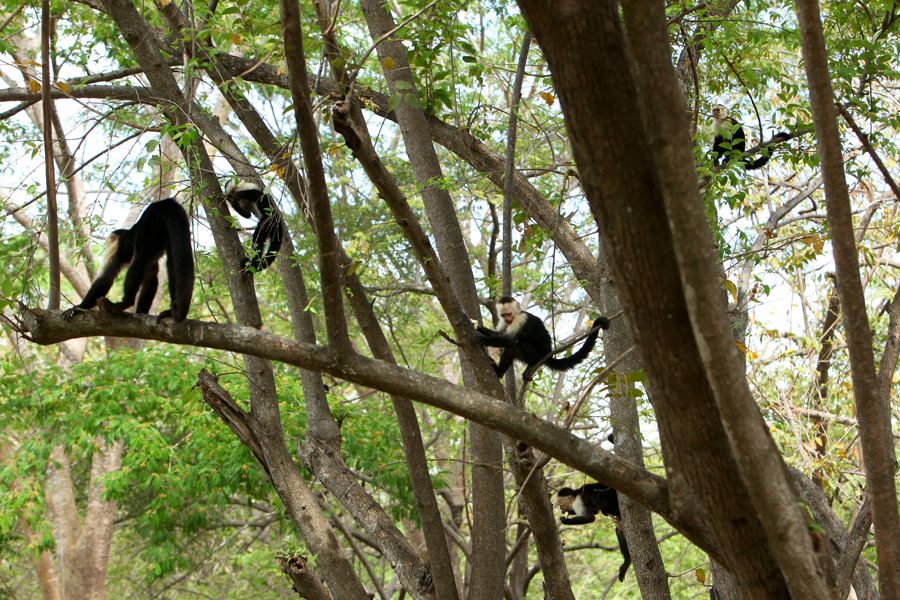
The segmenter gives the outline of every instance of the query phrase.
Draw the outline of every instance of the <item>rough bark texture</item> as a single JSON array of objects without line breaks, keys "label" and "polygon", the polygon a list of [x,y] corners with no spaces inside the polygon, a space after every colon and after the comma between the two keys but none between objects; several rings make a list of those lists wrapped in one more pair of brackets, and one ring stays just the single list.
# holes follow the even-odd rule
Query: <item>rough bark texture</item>
[{"label": "rough bark texture", "polygon": [[859,262],[853,228],[852,209],[843,167],[841,144],[834,108],[834,96],[828,68],[828,60],[818,0],[798,0],[796,4],[801,36],[805,70],[809,86],[811,107],[816,133],[818,153],[825,181],[827,214],[837,273],[837,287],[840,297],[852,374],[853,389],[865,462],[866,478],[872,503],[879,574],[879,587],[882,595],[889,598],[900,598],[900,517],[893,474],[893,446],[890,427],[890,414],[880,396],[872,346],[872,339],[858,266]]},{"label": "rough bark texture", "polygon": [[[659,549],[653,525],[651,512],[623,494],[619,494],[619,504],[622,515],[622,524],[633,564],[633,570],[643,597],[664,600],[670,598],[667,573]],[[643,468],[644,464],[638,410],[636,398],[628,393],[635,387],[624,383],[627,375],[640,369],[640,361],[636,353],[632,353],[617,365],[615,371],[618,383],[615,392],[610,399],[610,417],[617,455]],[[604,335],[604,347],[608,362],[624,353],[634,345],[625,319],[613,320],[610,328]],[[614,286],[608,285],[604,287],[603,307],[604,314],[616,314],[622,309]]]},{"label": "rough bark texture", "polygon": [[792,596],[826,598],[830,592],[822,578],[831,564],[819,564],[815,555],[815,543],[808,534],[805,519],[783,461],[748,386],[739,352],[735,345],[717,274],[717,258],[708,236],[697,233],[705,231],[707,222],[692,161],[691,142],[674,71],[669,58],[671,51],[664,7],[649,0],[640,0],[624,6],[625,21],[631,38],[639,103],[650,149],[655,159],[692,326],[707,379],[711,385],[722,420],[741,474],[766,533],[773,557],[780,567]]},{"label": "rough bark texture", "polygon": [[[790,472],[798,493],[810,509],[816,522],[823,527],[830,541],[832,556],[842,564],[852,555],[855,566],[852,572],[852,583],[859,600],[874,600],[879,597],[865,560],[861,559],[859,553],[861,548],[848,550],[849,535],[845,527],[832,509],[824,492],[799,470],[791,467]],[[839,599],[843,600],[848,595],[850,578],[842,579],[839,568],[838,577]],[[863,530],[867,533],[871,523],[871,508],[857,515],[857,522],[863,524],[868,523]],[[862,537],[864,542],[866,537],[865,533]]]},{"label": "rough bark texture", "polygon": [[[355,477],[350,474],[340,455],[340,432],[328,408],[320,373],[302,369],[301,379],[307,404],[309,423],[303,460],[306,467],[318,474],[322,472],[321,481],[353,514],[361,516],[360,522],[370,534],[381,541],[380,548],[400,575],[401,580],[414,597],[428,597],[430,585],[423,589],[422,583],[428,584],[430,578],[421,574],[427,569],[382,509],[371,511],[374,504],[371,497],[361,489]],[[229,75],[226,69],[214,58],[206,54],[200,46],[194,46],[194,51],[202,56],[210,74],[235,112],[273,162],[285,170],[289,190],[304,214],[303,183],[293,162],[249,102],[226,86],[221,86]],[[279,262],[297,339],[312,343],[316,341],[310,314],[305,309],[309,302],[301,272],[293,257],[293,244],[285,235]],[[418,439],[418,454],[408,454],[413,488],[418,497],[420,488],[425,485],[432,498],[430,511],[425,502],[420,502],[420,512],[423,522],[437,521],[445,554],[446,548],[422,446],[417,420],[411,426],[402,415],[398,417],[406,450]],[[258,177],[250,168],[250,163],[237,148],[229,148],[228,159],[241,176]],[[357,278],[347,284],[351,287],[350,301],[356,311],[372,312]],[[170,23],[180,31],[189,26],[185,17],[173,3],[160,8]],[[364,332],[369,336],[375,315],[367,319],[357,314]],[[230,410],[217,410],[232,428],[243,426],[229,417]],[[256,455],[261,450],[254,449],[255,436],[238,434]],[[370,337],[369,342],[377,357],[386,359]],[[338,261],[343,265],[351,264],[342,251]],[[438,550],[431,554],[433,563],[440,559]],[[410,412],[413,405],[407,400]]]},{"label": "rough bark texture", "polygon": [[[739,367],[720,294],[716,290],[714,307],[704,306],[715,271],[709,255],[696,255],[703,268],[680,276],[693,278],[704,287],[690,289],[686,298],[679,275],[684,255],[675,261],[676,252],[695,251],[691,237],[674,240],[667,221],[665,191],[684,190],[676,172],[661,181],[654,154],[685,152],[689,159],[666,164],[692,165],[681,103],[671,74],[677,106],[672,110],[669,97],[653,99],[665,103],[671,121],[647,136],[645,126],[632,108],[649,98],[639,97],[614,2],[562,2],[550,7],[532,0],[519,2],[549,61],[587,196],[597,216],[622,300],[633,326],[636,344],[647,365],[648,382],[659,422],[662,446],[671,483],[678,485],[680,475],[696,493],[713,530],[731,531],[720,539],[726,562],[752,597],[788,598],[788,586],[774,555],[793,542],[810,546],[800,512],[790,493],[769,498],[785,508],[786,519],[767,513],[774,526],[788,525],[788,534],[800,525],[802,533],[770,542],[747,489],[758,482],[751,476],[746,484],[738,475],[740,466],[745,476],[754,465],[734,460],[729,439],[736,431],[723,428],[716,400],[741,382],[729,363],[722,382],[712,368],[710,348],[730,343],[723,356]],[[719,312],[712,332],[696,329],[698,307]],[[765,425],[748,394],[755,417],[743,426],[742,433],[765,434]],[[810,551],[789,557],[777,554],[787,562],[798,561],[809,571]],[[752,446],[780,465],[780,457],[769,439],[771,448]],[[693,190],[687,193],[700,211],[695,180]],[[626,15],[632,9],[634,19],[643,17],[637,7],[625,6]],[[641,4],[643,16],[655,16],[654,8]],[[719,321],[725,321],[726,338],[719,337]],[[706,227],[691,221],[694,236]],[[650,43],[659,54],[660,40],[651,38]],[[643,27],[649,35],[657,35],[651,27]],[[688,206],[688,216],[694,217],[694,206]],[[800,581],[819,581],[811,576]],[[670,350],[679,347],[677,358]]]},{"label": "rough bark texture", "polygon": [[297,555],[289,557],[280,557],[279,564],[282,572],[290,577],[293,584],[293,588],[301,598],[309,600],[330,600],[331,597],[316,575],[313,573],[304,557]]},{"label": "rough bark texture", "polygon": [[335,231],[316,124],[310,101],[303,41],[302,21],[299,3],[295,0],[280,0],[279,4],[285,45],[285,59],[289,70],[294,113],[306,172],[310,206],[315,229],[319,263],[319,275],[324,302],[323,303],[329,345],[339,354],[350,354],[354,352],[348,335],[341,283],[340,245]]}]

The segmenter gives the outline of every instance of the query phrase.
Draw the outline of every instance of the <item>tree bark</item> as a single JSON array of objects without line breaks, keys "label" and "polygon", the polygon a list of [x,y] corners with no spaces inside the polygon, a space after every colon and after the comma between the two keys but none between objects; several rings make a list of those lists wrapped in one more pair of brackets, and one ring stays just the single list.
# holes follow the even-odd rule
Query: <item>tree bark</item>
[{"label": "tree bark", "polygon": [[858,255],[853,227],[851,202],[843,168],[841,140],[836,121],[833,92],[818,0],[798,0],[796,4],[801,36],[804,66],[809,86],[810,100],[820,160],[825,181],[827,214],[837,273],[836,285],[840,298],[851,368],[854,398],[858,417],[869,494],[872,501],[879,574],[879,587],[883,597],[900,598],[900,522],[894,478],[894,456],[890,425],[890,414],[880,396],[872,346],[872,339],[859,270]]},{"label": "tree bark", "polygon": [[351,360],[337,360],[326,348],[278,337],[255,328],[188,320],[176,326],[167,323],[157,324],[154,316],[110,314],[103,299],[98,304],[102,309],[93,315],[78,314],[66,323],[58,312],[21,308],[25,329],[34,343],[45,345],[78,337],[109,335],[157,340],[172,344],[224,349],[330,374],[338,378],[391,393],[399,394],[460,416],[522,441],[580,471],[614,487],[662,516],[699,547],[719,557],[722,552],[701,516],[696,499],[691,495],[672,497],[666,480],[631,464],[567,431],[511,405],[435,377],[359,355]]},{"label": "tree bark", "polygon": [[[414,175],[419,185],[439,254],[457,294],[469,316],[480,317],[474,278],[454,205],[448,192],[437,185],[442,173],[421,106],[404,46],[398,40],[386,39],[378,45],[377,52],[383,66],[387,57],[393,61],[393,67],[385,70],[385,77],[394,93],[402,93],[407,99],[400,103],[395,111]],[[502,453],[498,434],[473,423],[470,428],[473,459],[473,576],[468,598],[474,599],[497,600],[503,593],[504,574],[496,569],[496,564],[501,564],[505,553],[505,521],[498,516],[505,514],[502,473]],[[372,40],[377,40],[397,26],[383,0],[360,0]],[[487,362],[483,360],[477,375],[465,354],[460,352],[460,360],[465,384],[469,387],[480,387],[488,375],[485,369]],[[404,91],[396,87],[397,81],[405,82]],[[498,389],[497,399],[502,398]]]},{"label": "tree bark", "polygon": [[[304,539],[318,556],[317,565],[321,568],[330,589],[336,597],[365,599],[366,593],[341,549],[326,519],[318,507],[285,445],[271,363],[248,354],[245,359],[252,410],[251,425],[260,443],[266,464],[270,467],[270,480]],[[197,195],[206,210],[217,248],[228,276],[227,280],[237,322],[256,329],[263,326],[250,275],[242,272],[240,261],[243,255],[237,235],[226,218],[229,213],[211,162],[202,143],[194,139],[183,151]],[[104,7],[115,21],[142,68],[155,94],[172,107],[164,115],[176,127],[189,127],[195,108],[193,103],[186,101],[158,47],[154,43],[156,37],[131,2],[124,0],[104,0]]]},{"label": "tree bark", "polygon": [[[614,276],[633,329],[636,344],[646,362],[650,392],[660,425],[661,442],[668,473],[683,477],[704,507],[712,529],[731,532],[719,539],[730,569],[753,597],[787,598],[789,586],[813,586],[799,596],[825,598],[824,583],[816,576],[812,545],[781,460],[742,377],[721,296],[715,282],[711,249],[696,248],[697,232],[705,229],[684,114],[671,65],[664,15],[657,26],[662,7],[635,2],[623,7],[636,39],[638,30],[651,37],[640,41],[643,73],[633,76],[614,2],[565,1],[550,8],[533,0],[518,3],[541,44],[552,70],[587,197],[601,225],[605,246],[611,257]],[[762,522],[758,513],[770,503],[778,508]],[[723,404],[733,392],[738,392],[738,407]],[[632,109],[641,105],[647,127]],[[763,464],[771,481],[759,481]],[[685,193],[681,206],[676,206],[676,193]],[[653,79],[659,87],[648,94]],[[730,423],[727,432],[718,416]],[[656,274],[650,287],[647,273]],[[677,358],[669,349],[679,347]]]},{"label": "tree bark", "polygon": [[[668,578],[656,538],[651,512],[623,494],[619,494],[619,504],[622,517],[622,526],[633,563],[633,570],[643,597],[665,600],[671,597],[668,582]],[[617,385],[610,398],[610,419],[614,434],[614,442],[617,455],[642,468],[644,464],[637,400],[633,393],[635,385],[625,383],[628,375],[640,370],[640,360],[635,352],[616,365]],[[623,354],[634,345],[625,319],[616,319],[604,334],[604,346],[607,362]],[[605,291],[602,307],[605,314],[616,314],[622,309],[614,285],[603,286]]]},{"label": "tree bark", "polygon": [[102,480],[106,474],[119,469],[125,444],[120,440],[93,454],[89,487],[83,528],[80,522],[74,496],[68,458],[63,447],[57,446],[52,455],[45,490],[45,503],[48,519],[52,524],[57,545],[56,552],[64,597],[91,600],[101,600],[105,598],[108,561],[117,503],[104,501],[102,497]]}]

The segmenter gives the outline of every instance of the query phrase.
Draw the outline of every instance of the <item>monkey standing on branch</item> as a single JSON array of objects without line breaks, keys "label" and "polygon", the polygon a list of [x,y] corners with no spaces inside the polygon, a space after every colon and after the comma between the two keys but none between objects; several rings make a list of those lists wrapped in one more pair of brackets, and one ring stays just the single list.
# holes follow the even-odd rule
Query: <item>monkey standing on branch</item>
[{"label": "monkey standing on branch", "polygon": [[258,184],[252,181],[241,181],[237,184],[233,181],[229,181],[225,187],[226,199],[236,212],[245,218],[256,217],[258,221],[252,237],[252,245],[255,253],[252,258],[245,257],[242,262],[242,268],[248,271],[248,266],[257,272],[264,270],[274,261],[281,246],[282,240],[282,220],[279,211],[268,195]]},{"label": "monkey standing on branch", "polygon": [[[530,367],[538,363],[553,352],[552,340],[542,320],[536,316],[522,310],[518,301],[508,295],[499,299],[497,309],[503,321],[497,331],[478,326],[476,341],[482,345],[503,348],[499,364],[494,365],[498,377],[502,377],[515,359],[525,363]],[[564,372],[583,362],[594,348],[598,335],[598,330],[589,334],[581,348],[569,357],[561,358],[548,358],[545,363],[552,370]],[[609,328],[609,320],[605,317],[600,317],[594,323],[604,329]]]},{"label": "monkey standing on branch", "polygon": [[171,308],[158,314],[158,320],[171,316],[177,323],[185,320],[190,306],[194,281],[194,266],[190,233],[190,223],[184,208],[172,197],[149,205],[135,224],[129,229],[120,229],[111,233],[107,239],[103,265],[81,303],[63,312],[63,318],[68,321],[78,310],[87,310],[96,306],[98,299],[107,295],[122,268],[128,266],[125,278],[123,300],[111,305],[114,310],[121,312],[134,305],[137,297],[136,314],[148,314],[158,287],[159,258],[166,254]]}]

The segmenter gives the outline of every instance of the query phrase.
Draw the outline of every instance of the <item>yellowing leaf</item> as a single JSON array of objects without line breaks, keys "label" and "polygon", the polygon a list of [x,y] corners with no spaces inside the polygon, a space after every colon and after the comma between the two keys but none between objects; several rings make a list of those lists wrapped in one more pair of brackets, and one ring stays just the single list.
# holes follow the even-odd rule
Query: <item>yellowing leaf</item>
[{"label": "yellowing leaf", "polygon": [[337,146],[333,146],[329,149],[329,153],[333,156],[335,156],[339,154],[339,149]]},{"label": "yellowing leaf", "polygon": [[742,343],[736,340],[734,342],[737,347],[745,354],[748,354],[748,350],[746,346]]},{"label": "yellowing leaf", "polygon": [[394,66],[394,62],[392,58],[390,57],[386,57],[383,61],[383,67],[388,70],[393,68]]},{"label": "yellowing leaf", "polygon": [[28,87],[32,93],[39,94],[42,88],[40,83],[33,79],[29,79],[27,83]]},{"label": "yellowing leaf", "polygon": [[820,235],[810,235],[812,236],[807,236],[801,239],[802,243],[807,246],[811,246],[816,253],[816,254],[820,254],[823,250],[824,246],[824,237]]},{"label": "yellowing leaf", "polygon": [[737,290],[735,284],[729,280],[721,280],[723,284],[735,300],[737,302]]},{"label": "yellowing leaf", "polygon": [[705,582],[705,573],[704,569],[700,568],[699,567],[696,571],[696,578],[699,583],[704,584]]},{"label": "yellowing leaf", "polygon": [[56,85],[59,89],[67,93],[71,93],[71,88],[64,82],[57,82]]},{"label": "yellowing leaf", "polygon": [[555,98],[552,94],[545,92],[543,92],[538,95],[549,105],[547,106],[551,106],[554,104]]}]

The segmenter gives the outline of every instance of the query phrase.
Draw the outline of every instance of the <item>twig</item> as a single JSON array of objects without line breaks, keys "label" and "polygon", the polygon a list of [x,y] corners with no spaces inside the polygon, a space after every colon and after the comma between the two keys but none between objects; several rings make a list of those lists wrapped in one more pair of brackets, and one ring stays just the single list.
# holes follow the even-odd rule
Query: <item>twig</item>
[{"label": "twig", "polygon": [[859,127],[847,109],[841,103],[836,103],[837,109],[857,136],[864,148],[870,155],[897,198],[900,199],[900,190],[881,159],[869,141],[868,136]]}]

